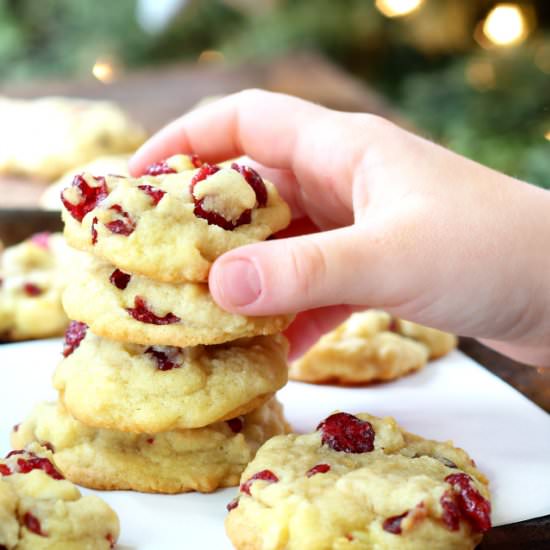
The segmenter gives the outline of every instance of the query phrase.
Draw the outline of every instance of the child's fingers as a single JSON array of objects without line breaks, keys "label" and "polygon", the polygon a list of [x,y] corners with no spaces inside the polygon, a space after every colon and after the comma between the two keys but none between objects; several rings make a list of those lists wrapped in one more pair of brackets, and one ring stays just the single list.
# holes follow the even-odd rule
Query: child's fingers
[{"label": "child's fingers", "polygon": [[352,224],[352,185],[357,168],[363,159],[368,146],[376,140],[379,126],[376,117],[369,115],[352,115],[335,112],[293,97],[256,90],[250,90],[227,97],[186,114],[163,129],[141,147],[130,162],[130,169],[133,174],[143,173],[148,165],[178,152],[192,152],[209,162],[216,162],[245,154],[266,167],[292,171],[306,200],[311,203],[309,214],[314,220],[333,226]]},{"label": "child's fingers", "polygon": [[131,162],[132,173],[141,173],[149,164],[176,153],[195,153],[208,162],[216,162],[246,154],[261,163],[276,168],[292,168],[295,144],[299,137],[312,122],[316,120],[325,109],[293,97],[256,90],[247,90],[224,98],[187,113],[161,130],[138,150]]},{"label": "child's fingers", "polygon": [[265,179],[270,181],[276,186],[279,193],[291,209],[293,219],[301,218],[305,216],[305,210],[303,204],[303,197],[300,191],[300,188],[292,171],[283,169],[270,168],[263,165],[246,156],[236,158],[235,162],[249,166],[256,170]]},{"label": "child's fingers", "polygon": [[351,226],[336,230],[265,242],[238,248],[225,254],[216,260],[210,273],[209,282],[211,293],[218,304],[229,311],[249,315],[266,315],[302,311],[337,304],[362,304],[365,288],[362,273],[366,273],[366,264],[370,256],[367,243],[361,240],[356,227]]},{"label": "child's fingers", "polygon": [[316,342],[322,336],[342,323],[355,309],[349,306],[341,305],[339,306],[331,306],[307,311],[299,313],[293,322],[284,333],[290,344],[289,359],[293,360],[299,357]]}]

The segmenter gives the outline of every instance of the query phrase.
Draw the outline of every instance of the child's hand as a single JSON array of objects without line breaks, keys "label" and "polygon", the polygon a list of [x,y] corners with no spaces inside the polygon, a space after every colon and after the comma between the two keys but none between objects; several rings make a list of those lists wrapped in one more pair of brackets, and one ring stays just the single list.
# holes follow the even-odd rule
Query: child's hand
[{"label": "child's hand", "polygon": [[215,262],[208,281],[215,300],[227,310],[248,315],[260,315],[304,311],[288,332],[296,355],[355,308],[378,307],[404,318],[460,334],[485,339],[489,345],[527,363],[550,365],[550,194],[467,160],[373,115],[339,113],[287,96],[259,91],[244,91],[192,112],[168,125],[141,148],[131,162],[132,173],[142,173],[148,164],[179,152],[192,152],[210,163],[245,154],[258,163],[262,174],[276,183],[282,195],[290,203],[295,219],[307,217],[322,231],[283,239],[245,246],[226,253]]}]

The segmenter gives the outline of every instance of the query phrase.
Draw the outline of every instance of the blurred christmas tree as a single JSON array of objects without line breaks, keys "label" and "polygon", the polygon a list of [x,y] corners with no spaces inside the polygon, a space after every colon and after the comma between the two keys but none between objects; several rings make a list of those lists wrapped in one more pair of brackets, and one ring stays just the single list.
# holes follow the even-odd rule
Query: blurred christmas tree
[{"label": "blurred christmas tree", "polygon": [[[126,68],[178,59],[196,60],[203,50],[220,50],[228,61],[265,58],[300,49],[318,49],[392,98],[427,135],[464,154],[500,170],[550,188],[550,1],[523,0],[499,5],[495,0],[163,0],[98,0],[78,3],[73,0],[0,0],[0,79],[88,74],[97,57],[111,57]],[[165,26],[139,25],[136,16],[136,5],[154,7],[171,5],[172,14]]]}]

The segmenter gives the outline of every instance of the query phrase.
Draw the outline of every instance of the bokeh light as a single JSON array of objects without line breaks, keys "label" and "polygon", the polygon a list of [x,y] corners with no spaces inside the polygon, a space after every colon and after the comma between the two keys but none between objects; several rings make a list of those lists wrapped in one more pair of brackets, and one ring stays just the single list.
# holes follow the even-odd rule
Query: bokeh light
[{"label": "bokeh light", "polygon": [[106,84],[112,82],[115,77],[115,71],[113,63],[109,60],[103,59],[98,59],[94,64],[92,71],[93,76],[98,80]]},{"label": "bokeh light", "polygon": [[223,62],[225,58],[224,54],[220,51],[216,50],[204,50],[199,54],[197,61],[202,64],[210,64],[219,63]]},{"label": "bokeh light", "polygon": [[510,46],[518,44],[524,40],[528,33],[528,28],[525,15],[522,10],[518,5],[510,3],[496,5],[489,13],[483,23],[482,29],[485,36],[492,44],[499,46]]},{"label": "bokeh light", "polygon": [[376,0],[376,7],[382,14],[388,17],[401,17],[416,11],[422,4],[424,0]]}]

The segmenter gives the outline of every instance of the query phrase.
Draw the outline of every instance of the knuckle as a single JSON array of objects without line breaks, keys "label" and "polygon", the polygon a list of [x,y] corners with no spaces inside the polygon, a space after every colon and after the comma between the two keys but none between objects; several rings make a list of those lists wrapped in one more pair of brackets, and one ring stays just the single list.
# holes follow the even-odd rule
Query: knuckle
[{"label": "knuckle", "polygon": [[294,283],[295,290],[306,301],[318,297],[318,290],[326,279],[328,268],[328,264],[326,256],[323,250],[315,240],[303,238],[299,246],[290,248],[290,257],[291,273]]}]

